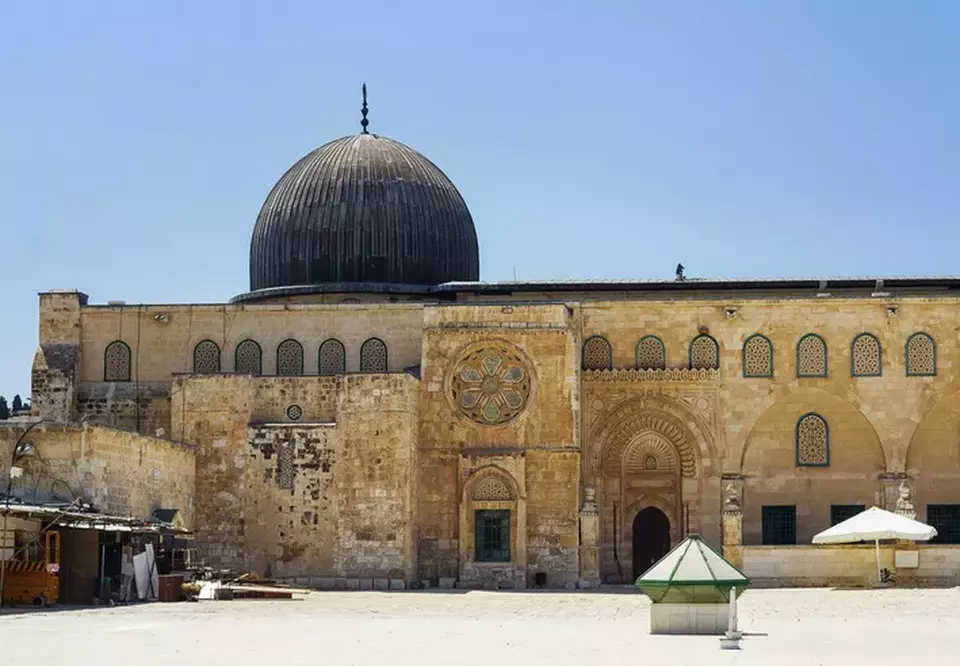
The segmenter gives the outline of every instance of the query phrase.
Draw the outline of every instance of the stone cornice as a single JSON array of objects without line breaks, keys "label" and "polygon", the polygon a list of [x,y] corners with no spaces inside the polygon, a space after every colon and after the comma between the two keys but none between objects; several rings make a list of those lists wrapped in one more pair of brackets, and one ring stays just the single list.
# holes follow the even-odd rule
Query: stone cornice
[{"label": "stone cornice", "polygon": [[590,382],[718,382],[720,378],[720,371],[716,369],[697,369],[675,368],[673,369],[627,369],[589,370],[583,371],[583,380]]}]

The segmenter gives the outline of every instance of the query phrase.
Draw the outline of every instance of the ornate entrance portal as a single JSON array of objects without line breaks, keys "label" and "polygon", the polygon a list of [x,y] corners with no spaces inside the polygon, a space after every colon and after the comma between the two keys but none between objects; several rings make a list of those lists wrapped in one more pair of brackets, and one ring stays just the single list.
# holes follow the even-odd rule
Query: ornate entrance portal
[{"label": "ornate entrance portal", "polygon": [[638,512],[633,521],[632,535],[633,557],[633,580],[639,577],[668,552],[671,546],[670,529],[670,522],[667,516],[659,509],[655,507],[648,507]]}]

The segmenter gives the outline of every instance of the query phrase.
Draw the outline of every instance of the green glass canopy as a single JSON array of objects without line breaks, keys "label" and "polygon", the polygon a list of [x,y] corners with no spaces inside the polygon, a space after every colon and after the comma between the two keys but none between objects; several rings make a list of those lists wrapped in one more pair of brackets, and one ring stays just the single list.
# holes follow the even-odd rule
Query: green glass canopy
[{"label": "green glass canopy", "polygon": [[690,535],[637,579],[635,585],[655,603],[723,603],[728,601],[730,589],[736,587],[739,593],[751,583],[746,575],[708,546],[696,535]]}]

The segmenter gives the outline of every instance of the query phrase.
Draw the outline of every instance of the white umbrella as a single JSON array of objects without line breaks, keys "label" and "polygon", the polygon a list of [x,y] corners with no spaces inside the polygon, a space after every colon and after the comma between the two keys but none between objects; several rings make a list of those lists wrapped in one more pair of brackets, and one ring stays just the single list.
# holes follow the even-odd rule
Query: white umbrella
[{"label": "white umbrella", "polygon": [[875,507],[872,507],[814,536],[813,544],[829,544],[852,543],[875,540],[878,576],[881,580],[879,539],[893,539],[917,541],[927,541],[937,535],[937,530],[930,526],[898,514]]}]

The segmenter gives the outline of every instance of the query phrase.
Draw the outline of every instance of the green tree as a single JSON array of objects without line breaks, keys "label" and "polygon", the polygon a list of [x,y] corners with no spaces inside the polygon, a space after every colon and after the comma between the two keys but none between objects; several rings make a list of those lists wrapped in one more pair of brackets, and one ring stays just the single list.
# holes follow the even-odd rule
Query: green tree
[{"label": "green tree", "polygon": [[12,411],[16,412],[23,409],[23,405],[21,397],[19,394],[16,394],[13,399],[11,407]]},{"label": "green tree", "polygon": [[5,420],[10,418],[10,410],[6,399],[4,396],[0,396],[0,420]]}]

